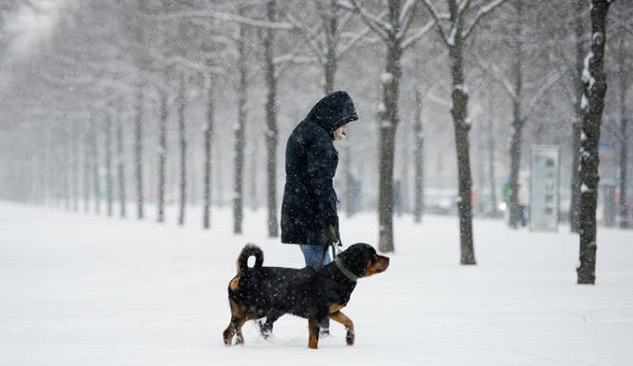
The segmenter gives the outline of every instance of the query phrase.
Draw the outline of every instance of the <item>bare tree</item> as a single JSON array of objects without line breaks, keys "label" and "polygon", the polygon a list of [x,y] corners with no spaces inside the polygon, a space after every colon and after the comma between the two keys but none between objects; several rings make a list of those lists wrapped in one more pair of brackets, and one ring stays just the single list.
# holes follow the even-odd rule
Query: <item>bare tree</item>
[{"label": "bare tree", "polygon": [[[313,57],[306,57],[298,56],[293,52],[280,59],[298,64],[308,63],[316,61],[323,70],[323,90],[326,95],[334,92],[336,76],[341,57],[366,37],[371,29],[367,27],[354,33],[345,31],[353,17],[353,12],[345,12],[341,14],[341,4],[336,0],[313,0],[319,20],[318,24],[311,26],[306,21],[297,19],[289,11],[286,15],[288,23],[300,33]],[[297,8],[297,12],[305,13],[305,8]],[[302,51],[299,46],[297,52]]]},{"label": "bare tree", "polygon": [[137,86],[137,91],[135,105],[135,124],[134,143],[136,186],[137,214],[137,218],[141,221],[144,217],[144,195],[143,172],[143,105],[144,101],[143,92],[143,85],[139,83]]},{"label": "bare tree", "polygon": [[381,76],[382,84],[382,103],[379,117],[380,135],[379,186],[378,212],[379,218],[379,249],[384,252],[391,252],[395,250],[393,239],[394,185],[393,179],[396,129],[399,123],[398,103],[400,82],[402,75],[401,60],[405,51],[431,29],[433,21],[427,23],[411,32],[411,27],[414,22],[417,6],[415,1],[406,1],[403,5],[400,0],[389,0],[387,4],[386,19],[383,20],[383,15],[374,15],[361,6],[357,0],[352,0],[351,4],[339,3],[344,7],[357,13],[369,28],[380,37],[386,48],[386,59],[384,72]]},{"label": "bare tree", "polygon": [[606,0],[591,0],[591,23],[592,33],[591,50],[585,59],[583,74],[584,92],[582,101],[583,115],[581,130],[580,157],[580,172],[581,196],[579,222],[580,232],[580,251],[579,255],[580,263],[577,269],[578,284],[595,284],[596,253],[597,247],[597,233],[596,216],[599,174],[599,152],[600,130],[607,86],[604,64],[605,47],[607,39],[606,34],[606,22],[608,10],[612,1]]},{"label": "bare tree", "polygon": [[438,31],[444,44],[448,48],[450,69],[452,80],[452,105],[451,112],[454,124],[457,159],[459,191],[458,203],[460,230],[461,264],[468,265],[476,264],[474,252],[472,224],[472,178],[470,162],[469,139],[470,122],[467,115],[467,111],[469,96],[465,83],[464,70],[464,49],[465,43],[480,21],[506,1],[504,0],[492,0],[481,6],[476,12],[471,21],[467,23],[473,0],[447,0],[449,14],[438,12],[430,0],[423,0],[423,3],[436,21]]},{"label": "bare tree", "polygon": [[159,115],[158,128],[159,134],[157,151],[158,153],[158,178],[157,201],[157,222],[162,223],[165,219],[165,207],[166,173],[167,145],[167,133],[168,111],[168,92],[163,89],[158,90],[160,107]]},{"label": "bare tree", "polygon": [[422,221],[422,217],[424,210],[424,139],[422,117],[422,98],[419,89],[416,89],[415,96],[415,121],[414,126],[415,150],[414,154],[415,158],[414,168],[415,170],[415,189],[414,222],[418,223]]},{"label": "bare tree", "polygon": [[624,37],[620,37],[617,56],[618,68],[617,73],[619,82],[618,86],[619,92],[619,108],[620,130],[619,139],[620,151],[619,156],[620,178],[619,184],[620,188],[620,203],[619,207],[620,221],[620,228],[627,229],[630,225],[628,209],[627,188],[628,165],[629,157],[628,145],[630,141],[628,137],[628,127],[629,119],[626,99],[629,86],[629,76],[630,70],[627,66],[627,62],[626,45]]},{"label": "bare tree", "polygon": [[187,142],[185,116],[186,97],[185,84],[185,77],[184,72],[180,71],[178,74],[178,81],[179,85],[177,101],[178,117],[179,144],[180,152],[180,168],[179,191],[180,200],[178,222],[179,225],[184,225],[185,221],[187,194]]},{"label": "bare tree", "polygon": [[84,123],[83,130],[83,160],[84,164],[83,169],[83,182],[84,204],[84,212],[89,214],[90,207],[91,189],[90,184],[90,180],[92,168],[92,141],[91,130],[92,128],[89,117]]},{"label": "bare tree", "polygon": [[104,135],[105,150],[106,188],[107,216],[110,217],[113,215],[113,202],[114,198],[113,191],[113,177],[112,160],[113,156],[112,135],[112,113],[109,105],[105,112]]},{"label": "bare tree", "polygon": [[526,124],[541,100],[563,75],[559,70],[555,70],[534,84],[533,89],[530,93],[530,86],[526,87],[526,77],[524,69],[525,60],[529,55],[526,45],[527,40],[525,23],[528,16],[525,12],[524,0],[515,0],[513,3],[515,11],[515,15],[513,23],[512,41],[510,46],[512,50],[511,57],[513,65],[510,69],[509,77],[496,66],[489,70],[489,75],[498,82],[511,101],[512,107],[510,158],[510,177],[509,182],[510,192],[509,203],[510,219],[510,227],[517,229],[519,225],[519,174],[521,167],[521,159],[524,136],[523,132]]},{"label": "bare tree", "polygon": [[93,181],[94,196],[95,204],[94,208],[97,215],[100,215],[101,211],[101,196],[100,198],[101,193],[100,176],[99,151],[98,147],[99,145],[98,130],[95,124],[97,123],[94,114],[92,114],[90,123],[91,125],[90,132],[91,130],[92,159]]},{"label": "bare tree", "polygon": [[124,144],[123,121],[123,99],[121,99],[119,105],[119,110],[117,111],[116,128],[117,151],[116,153],[117,157],[116,159],[118,182],[118,190],[120,217],[126,217],[126,184]]},{"label": "bare tree", "polygon": [[579,232],[579,223],[580,193],[579,164],[580,141],[582,118],[582,108],[581,104],[584,88],[582,78],[584,53],[583,40],[585,35],[584,18],[583,14],[584,10],[585,0],[574,0],[576,20],[574,25],[575,59],[575,67],[570,68],[572,71],[572,77],[574,88],[574,103],[575,119],[572,125],[572,137],[571,141],[572,145],[571,188],[571,196],[569,214],[570,228],[571,232]]},{"label": "bare tree", "polygon": [[71,122],[71,139],[70,144],[72,164],[71,181],[72,179],[72,199],[73,211],[77,212],[79,209],[79,193],[80,179],[79,175],[80,165],[80,148],[79,127],[77,121],[73,119]]},{"label": "bare tree", "polygon": [[[236,27],[233,31],[221,36],[225,38],[221,41],[227,45],[223,50],[216,46],[214,50],[218,59],[222,62],[224,70],[223,75],[231,84],[237,97],[237,120],[233,127],[234,137],[234,172],[232,204],[233,208],[233,232],[237,234],[242,233],[244,202],[244,175],[245,153],[245,135],[246,131],[248,91],[251,75],[248,64],[250,51],[254,48],[249,39],[249,31],[251,26],[242,21],[233,22]],[[237,5],[237,13],[240,19],[247,19],[247,7],[243,5]],[[209,113],[213,110],[211,93],[209,99]],[[212,123],[212,118],[210,114],[208,122]],[[209,128],[213,128],[210,123]]]},{"label": "bare tree", "polygon": [[496,145],[495,140],[495,134],[493,122],[492,96],[488,95],[488,107],[486,115],[487,150],[488,154],[487,160],[488,168],[488,179],[490,194],[490,210],[489,215],[494,218],[497,214],[497,203],[495,169],[495,149]]},{"label": "bare tree", "polygon": [[235,159],[234,164],[235,168],[234,177],[234,197],[233,201],[234,223],[234,227],[233,231],[237,234],[242,233],[244,191],[243,186],[245,151],[244,153],[245,137],[245,132],[247,117],[246,105],[248,96],[247,94],[248,88],[248,76],[246,34],[246,26],[240,24],[239,27],[238,57],[238,79],[237,83],[238,107],[237,125],[234,131],[235,141]]},{"label": "bare tree", "polygon": [[204,175],[203,195],[204,199],[203,208],[203,228],[208,230],[211,226],[212,182],[212,142],[214,127],[214,113],[215,108],[214,97],[214,85],[215,81],[211,74],[207,78],[207,105],[206,124],[204,130],[204,152],[205,156],[204,161]]},{"label": "bare tree", "polygon": [[[266,103],[265,107],[267,127],[266,134],[267,158],[267,188],[268,210],[268,233],[269,237],[278,237],[279,233],[277,213],[277,192],[276,183],[277,155],[278,133],[276,112],[277,112],[276,100],[277,96],[277,79],[275,74],[274,51],[274,29],[267,29],[264,40],[265,79],[267,90]],[[276,21],[276,0],[268,0],[266,4],[266,18],[268,22],[273,23]]]}]

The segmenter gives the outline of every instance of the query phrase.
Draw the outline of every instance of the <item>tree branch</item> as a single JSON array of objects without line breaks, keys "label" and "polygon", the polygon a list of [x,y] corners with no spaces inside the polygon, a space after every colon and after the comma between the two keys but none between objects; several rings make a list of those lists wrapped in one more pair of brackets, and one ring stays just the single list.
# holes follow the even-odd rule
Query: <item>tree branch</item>
[{"label": "tree branch", "polygon": [[[297,20],[289,14],[287,14],[288,20],[294,27],[294,29],[298,30],[302,36],[308,43],[314,51],[318,59],[322,63],[325,56],[325,52],[324,51],[325,47],[321,40],[315,32],[302,24]],[[315,30],[318,31],[321,29],[321,25]]]},{"label": "tree branch", "polygon": [[339,56],[341,56],[350,50],[356,43],[364,38],[364,37],[372,30],[368,27],[363,30],[355,35],[347,44],[343,46],[339,52]]},{"label": "tree branch", "polygon": [[[517,96],[513,87],[511,83],[502,71],[497,68],[495,64],[489,65],[485,64],[482,60],[478,59],[477,58],[477,62],[480,68],[485,71],[488,75],[504,89],[511,99],[516,100]],[[500,77],[499,75],[503,75],[505,77]]]},{"label": "tree branch", "polygon": [[553,85],[562,77],[563,73],[560,71],[556,71],[551,75],[550,79],[539,88],[532,98],[524,114],[521,118],[524,121],[526,121],[532,113],[540,100]]},{"label": "tree branch", "polygon": [[229,22],[234,22],[258,28],[282,30],[291,30],[294,28],[291,24],[279,22],[271,22],[249,18],[233,14],[218,12],[211,10],[196,10],[194,11],[187,11],[158,15],[151,15],[143,14],[144,17],[154,20],[176,20],[186,18],[211,18]]},{"label": "tree branch", "polygon": [[406,49],[411,46],[429,31],[433,26],[437,24],[436,20],[434,19],[430,21],[426,24],[426,25],[420,28],[409,37],[405,39],[402,43],[402,49]]},{"label": "tree branch", "polygon": [[390,28],[388,24],[382,21],[378,18],[372,15],[367,12],[358,4],[357,0],[351,0],[352,4],[347,3],[340,1],[337,4],[342,8],[354,12],[359,15],[365,24],[369,27],[376,33],[384,40],[387,40],[390,32]]},{"label": "tree branch", "polygon": [[441,20],[447,20],[451,18],[446,14],[439,14],[433,5],[429,0],[421,0],[423,5],[428,9],[432,16],[434,20],[441,38],[446,46],[449,47],[450,45],[449,41],[444,30],[441,25]]},{"label": "tree branch", "polygon": [[466,30],[463,34],[463,39],[467,39],[479,22],[483,17],[489,14],[505,2],[508,0],[494,0],[486,5],[480,8],[471,24]]}]

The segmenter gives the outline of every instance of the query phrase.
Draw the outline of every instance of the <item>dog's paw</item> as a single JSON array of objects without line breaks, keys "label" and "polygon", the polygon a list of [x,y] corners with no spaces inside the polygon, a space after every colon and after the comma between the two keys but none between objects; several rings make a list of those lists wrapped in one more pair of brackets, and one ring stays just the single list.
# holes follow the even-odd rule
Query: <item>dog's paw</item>
[{"label": "dog's paw", "polygon": [[346,344],[349,346],[353,346],[355,341],[355,336],[354,332],[348,331],[346,335]]}]

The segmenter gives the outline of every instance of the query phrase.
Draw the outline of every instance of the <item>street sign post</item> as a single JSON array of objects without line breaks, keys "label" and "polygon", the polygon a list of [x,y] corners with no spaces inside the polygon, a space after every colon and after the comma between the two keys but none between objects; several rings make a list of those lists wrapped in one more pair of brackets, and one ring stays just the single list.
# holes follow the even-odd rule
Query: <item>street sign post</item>
[{"label": "street sign post", "polygon": [[530,197],[530,231],[558,231],[559,219],[559,208],[560,196],[559,192],[560,182],[560,148],[557,146],[533,146],[532,151]]}]

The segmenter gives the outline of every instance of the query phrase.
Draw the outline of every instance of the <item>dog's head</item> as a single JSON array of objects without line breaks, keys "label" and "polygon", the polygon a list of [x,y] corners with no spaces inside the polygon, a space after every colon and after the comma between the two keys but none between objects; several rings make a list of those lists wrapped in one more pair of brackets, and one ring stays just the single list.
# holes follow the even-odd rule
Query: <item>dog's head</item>
[{"label": "dog's head", "polygon": [[358,277],[368,277],[375,274],[383,272],[389,267],[389,258],[384,256],[378,255],[375,250],[371,245],[363,243],[358,243],[351,246],[347,249],[339,254],[339,257],[343,262],[346,268]]}]

